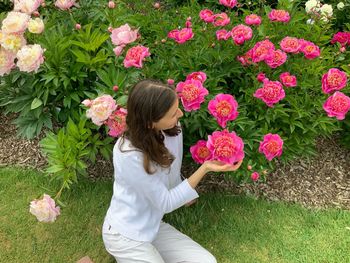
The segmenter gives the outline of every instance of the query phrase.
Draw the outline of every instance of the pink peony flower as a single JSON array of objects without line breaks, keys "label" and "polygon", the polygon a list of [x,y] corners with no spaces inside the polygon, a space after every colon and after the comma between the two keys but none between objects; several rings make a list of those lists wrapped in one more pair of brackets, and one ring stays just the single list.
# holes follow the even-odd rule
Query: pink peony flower
[{"label": "pink peony flower", "polygon": [[300,50],[304,55],[307,59],[313,59],[319,56],[320,56],[320,50],[318,46],[313,43],[309,41],[307,41],[303,39],[299,39],[300,46]]},{"label": "pink peony flower", "polygon": [[108,136],[109,135],[113,137],[119,137],[126,129],[126,120],[127,110],[123,108],[119,108],[111,114],[108,118],[106,122],[106,124],[109,128]]},{"label": "pink peony flower", "polygon": [[76,5],[76,4],[75,0],[56,0],[55,5],[58,8],[62,10],[67,10],[71,8],[72,6]]},{"label": "pink peony flower", "polygon": [[333,95],[329,97],[323,105],[323,109],[326,111],[328,116],[331,117],[335,117],[339,120],[343,120],[350,109],[350,98],[341,92],[337,91],[333,94]]},{"label": "pink peony flower", "polygon": [[111,35],[111,39],[113,44],[117,46],[124,46],[135,41],[137,39],[138,35],[138,29],[134,30],[132,30],[128,24],[125,24],[121,26],[112,30]]},{"label": "pink peony flower", "polygon": [[300,48],[300,44],[298,39],[294,37],[290,37],[286,36],[288,37],[283,38],[280,43],[280,46],[282,50],[288,53],[298,53]]},{"label": "pink peony flower", "polygon": [[232,95],[228,94],[219,94],[215,96],[215,98],[210,101],[209,102],[208,107],[209,113],[213,115],[216,119],[219,125],[223,128],[225,128],[227,124],[227,121],[235,120],[239,114],[237,110],[238,108],[238,104],[234,97]]},{"label": "pink peony flower", "polygon": [[35,12],[43,2],[43,0],[15,0],[14,3],[14,11],[17,11],[28,14],[29,15]]},{"label": "pink peony flower", "polygon": [[115,54],[117,57],[121,55],[123,51],[124,47],[125,46],[118,46],[113,49],[113,50]]},{"label": "pink peony flower", "polygon": [[184,28],[180,30],[177,29],[173,30],[168,33],[168,37],[175,40],[176,42],[180,44],[184,43],[189,40],[193,38],[194,34],[193,33],[192,28]]},{"label": "pink peony flower", "polygon": [[92,122],[98,126],[101,126],[109,117],[116,109],[117,107],[115,100],[109,95],[103,95],[95,99],[90,101],[92,103],[89,103],[89,101],[85,100],[82,103],[87,106],[87,104],[89,108],[86,113],[87,118],[91,118]]},{"label": "pink peony flower", "polygon": [[55,201],[48,195],[44,194],[43,198],[40,200],[36,199],[30,202],[30,210],[29,208],[30,213],[36,216],[37,220],[40,222],[53,222],[55,221],[57,216],[60,215],[60,207],[56,206]]},{"label": "pink peony flower", "polygon": [[259,74],[258,72],[257,79],[259,82],[263,82],[266,78],[267,80],[265,73],[261,72]]},{"label": "pink peony flower", "polygon": [[231,31],[228,31],[224,29],[220,29],[222,30],[217,30],[216,33],[217,40],[228,40],[231,36]]},{"label": "pink peony flower", "polygon": [[190,150],[192,157],[196,163],[202,164],[203,163],[206,161],[211,159],[212,158],[212,154],[209,150],[206,145],[207,143],[207,141],[203,140],[199,140],[196,144],[190,147]]},{"label": "pink peony flower", "polygon": [[350,32],[337,32],[333,37],[331,41],[331,44],[339,43],[342,47],[345,47],[346,45],[350,45]]},{"label": "pink peony flower", "polygon": [[119,86],[118,85],[114,85],[112,89],[113,89],[113,91],[117,92],[119,90]]},{"label": "pink peony flower", "polygon": [[291,76],[289,72],[285,72],[281,74],[280,73],[280,77],[279,75],[281,81],[284,86],[289,87],[293,87],[297,86],[297,81],[296,76],[292,75]]},{"label": "pink peony flower", "polygon": [[199,15],[201,20],[202,20],[207,23],[211,23],[213,22],[215,18],[214,14],[211,10],[207,9],[204,9],[200,11]]},{"label": "pink peony flower", "polygon": [[244,66],[245,66],[249,65],[253,63],[252,59],[252,55],[253,53],[252,49],[251,49],[242,56],[237,56],[237,60]]},{"label": "pink peony flower", "polygon": [[144,61],[146,57],[150,56],[150,54],[149,49],[141,45],[139,45],[129,49],[126,54],[124,61],[124,67],[128,68],[133,66],[138,68],[142,68],[143,66],[143,61]]},{"label": "pink peony flower", "polygon": [[1,26],[2,33],[9,34],[23,34],[24,32],[27,28],[30,17],[29,15],[24,13],[11,11],[13,12],[8,13],[6,17],[2,22],[2,28]]},{"label": "pink peony flower", "polygon": [[201,82],[197,80],[193,79],[189,79],[184,82],[179,82],[176,87],[176,91],[178,92],[179,98],[180,96],[185,111],[188,111],[197,110],[200,108],[200,104],[205,101],[204,100],[205,96],[208,95],[208,89],[204,88]]},{"label": "pink peony flower", "polygon": [[26,45],[26,40],[23,36],[22,34],[8,34],[2,33],[0,30],[0,45],[5,49],[12,52],[13,53],[17,53],[17,51]]},{"label": "pink peony flower", "polygon": [[200,83],[204,83],[206,81],[207,77],[205,73],[201,71],[197,72],[194,72],[188,75],[187,74],[186,81],[189,80],[193,79],[202,82]]},{"label": "pink peony flower", "polygon": [[44,61],[44,57],[43,54],[45,50],[40,45],[36,44],[32,45],[28,45],[23,47],[18,51],[16,56],[17,58],[17,65],[21,72],[37,72],[40,66]]},{"label": "pink peony flower", "polygon": [[253,32],[251,28],[242,24],[235,26],[231,31],[232,38],[234,39],[235,44],[239,45],[244,43],[246,41],[251,39],[253,34]]},{"label": "pink peony flower", "polygon": [[230,19],[227,14],[223,12],[224,13],[216,14],[215,13],[214,18],[213,25],[216,26],[224,26],[230,23]]},{"label": "pink peony flower", "polygon": [[168,79],[167,81],[168,85],[173,85],[175,83],[174,79]]},{"label": "pink peony flower", "polygon": [[286,23],[290,21],[290,16],[288,12],[289,11],[281,10],[272,9],[272,11],[268,14],[268,18],[272,21],[282,22]]},{"label": "pink peony flower", "polygon": [[274,134],[268,133],[270,134],[265,135],[262,142],[260,142],[259,151],[259,152],[264,154],[266,158],[270,161],[275,157],[278,157],[282,155],[283,147],[283,141],[279,135],[278,134]]},{"label": "pink peony flower", "polygon": [[5,74],[9,74],[11,71],[15,66],[14,59],[15,61],[16,56],[15,54],[1,47],[0,48],[0,76],[4,76]]},{"label": "pink peony flower", "polygon": [[334,91],[340,90],[344,88],[347,84],[347,78],[346,73],[336,68],[331,68],[327,73],[322,76],[322,89],[324,93],[328,94]]},{"label": "pink peony flower", "polygon": [[237,0],[219,0],[219,2],[220,4],[225,6],[231,8],[235,7],[237,4]]},{"label": "pink peony flower", "polygon": [[226,163],[232,164],[241,160],[243,160],[244,156],[244,144],[242,139],[233,132],[230,133],[226,130],[222,131],[217,131],[213,132],[213,134],[208,136],[207,147],[212,154],[212,159],[220,161]]},{"label": "pink peony flower", "polygon": [[251,175],[252,182],[253,180],[254,182],[258,180],[260,177],[259,173],[257,172],[253,172]]},{"label": "pink peony flower", "polygon": [[271,52],[275,50],[275,47],[273,43],[269,40],[264,40],[256,43],[254,47],[252,48],[250,52],[251,52],[252,61],[255,63],[265,60],[269,55],[270,57]]},{"label": "pink peony flower", "polygon": [[262,88],[256,90],[256,91],[253,96],[262,100],[266,103],[268,107],[273,107],[273,105],[277,103],[285,97],[285,92],[283,89],[282,85],[279,81],[275,81],[265,80]]},{"label": "pink peony flower", "polygon": [[277,49],[279,50],[276,50],[270,51],[269,55],[264,60],[267,65],[271,68],[276,68],[280,66],[286,62],[287,58],[287,54],[281,50]]},{"label": "pink peony flower", "polygon": [[262,18],[259,16],[255,14],[252,14],[245,17],[245,23],[248,25],[260,25],[262,22]]},{"label": "pink peony flower", "polygon": [[75,28],[76,30],[80,30],[81,29],[81,25],[77,23],[76,25],[75,23]]}]

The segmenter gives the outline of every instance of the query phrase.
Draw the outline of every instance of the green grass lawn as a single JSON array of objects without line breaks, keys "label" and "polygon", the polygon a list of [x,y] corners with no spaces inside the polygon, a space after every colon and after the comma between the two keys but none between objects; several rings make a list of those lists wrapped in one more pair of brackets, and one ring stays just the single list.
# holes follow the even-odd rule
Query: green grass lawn
[{"label": "green grass lawn", "polygon": [[[196,205],[188,208],[183,208],[167,216],[166,220],[210,250],[217,258],[219,263],[230,262],[329,262],[345,263],[350,262],[350,212],[339,210],[307,210],[299,206],[220,194],[201,195]],[[29,213],[29,202],[45,192],[51,194],[43,188],[50,186],[49,179],[38,172],[14,168],[1,168],[0,176],[0,262],[33,262],[37,263],[48,262],[75,262],[87,254],[95,263],[115,261],[105,252],[101,237],[101,226],[105,212],[108,207],[112,191],[111,182],[91,182],[87,180],[82,180],[79,185],[74,186],[70,192],[64,192],[62,200],[66,204],[56,222],[51,224],[39,223],[34,216]]]}]

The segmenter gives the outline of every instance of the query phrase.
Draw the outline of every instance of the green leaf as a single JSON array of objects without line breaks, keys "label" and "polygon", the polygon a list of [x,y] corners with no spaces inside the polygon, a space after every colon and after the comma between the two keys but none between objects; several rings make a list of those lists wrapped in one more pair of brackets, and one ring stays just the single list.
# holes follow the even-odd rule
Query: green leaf
[{"label": "green leaf", "polygon": [[32,110],[37,108],[42,105],[43,102],[38,98],[36,98],[32,101],[31,106],[30,110],[31,109]]}]

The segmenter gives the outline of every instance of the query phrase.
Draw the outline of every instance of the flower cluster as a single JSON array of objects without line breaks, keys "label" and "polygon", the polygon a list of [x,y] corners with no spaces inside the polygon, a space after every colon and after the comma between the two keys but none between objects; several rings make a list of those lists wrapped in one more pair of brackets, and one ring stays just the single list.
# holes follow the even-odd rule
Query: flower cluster
[{"label": "flower cluster", "polygon": [[338,33],[334,34],[332,40],[331,39],[331,44],[339,43],[341,46],[340,51],[343,52],[347,49],[345,48],[350,45],[350,32],[336,32]]},{"label": "flower cluster", "polygon": [[305,9],[306,13],[310,14],[314,19],[321,19],[321,21],[326,22],[328,22],[332,17],[333,13],[333,9],[331,5],[329,4],[323,4],[318,0],[308,0],[305,4]]},{"label": "flower cluster", "polygon": [[174,39],[177,43],[182,44],[186,42],[194,37],[194,34],[191,27],[192,27],[191,18],[187,18],[185,25],[186,27],[179,30],[180,29],[175,29],[170,31],[168,34],[168,38]]},{"label": "flower cluster", "polygon": [[86,112],[86,116],[92,120],[92,122],[98,126],[100,126],[104,124],[108,126],[109,130],[109,135],[113,137],[117,137],[121,135],[125,131],[126,127],[126,120],[127,110],[117,105],[114,99],[109,95],[103,95],[93,100],[87,99],[81,103],[89,109]]},{"label": "flower cluster", "polygon": [[205,99],[205,97],[209,92],[203,85],[206,79],[206,74],[203,72],[193,72],[187,76],[185,82],[179,82],[176,87],[176,91],[177,91],[180,98],[185,111],[189,111],[198,110]]},{"label": "flower cluster", "polygon": [[38,17],[36,18],[31,18],[31,15],[37,15],[39,14],[37,10],[43,2],[43,0],[18,0],[14,2],[14,10],[8,13],[4,20],[2,22],[0,33],[0,77],[10,73],[13,68],[17,65],[20,71],[27,72],[37,72],[44,59],[43,54],[45,50],[39,44],[29,45],[28,46],[24,34],[27,30],[31,33],[36,34],[42,33],[44,29],[44,24],[42,19]]},{"label": "flower cluster", "polygon": [[217,27],[221,26],[225,26],[229,24],[230,23],[230,19],[226,13],[224,12],[216,14],[214,14],[214,12],[208,9],[204,9],[200,11],[199,15],[200,19],[207,23],[211,23],[215,26]]},{"label": "flower cluster", "polygon": [[347,83],[347,78],[346,73],[336,68],[331,68],[327,73],[322,76],[322,89],[324,93],[328,94],[335,93],[329,97],[323,105],[323,108],[326,112],[329,117],[335,117],[339,120],[343,120],[350,109],[350,98],[343,93],[339,91],[346,87]]},{"label": "flower cluster", "polygon": [[53,222],[55,221],[57,216],[60,215],[60,207],[56,206],[55,202],[49,195],[45,194],[44,194],[42,199],[38,200],[36,199],[30,202],[30,210],[29,208],[30,213],[36,216],[37,220],[40,222]]}]

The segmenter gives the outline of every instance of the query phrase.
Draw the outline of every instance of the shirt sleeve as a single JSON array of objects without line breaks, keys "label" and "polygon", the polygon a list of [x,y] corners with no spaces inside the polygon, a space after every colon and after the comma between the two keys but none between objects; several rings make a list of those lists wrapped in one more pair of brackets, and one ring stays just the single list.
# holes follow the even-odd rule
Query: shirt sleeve
[{"label": "shirt sleeve", "polygon": [[160,179],[159,176],[167,176],[166,170],[160,169],[153,174],[147,174],[143,166],[143,156],[138,154],[136,155],[131,155],[124,160],[124,166],[128,170],[122,171],[125,175],[123,179],[127,183],[138,192],[143,194],[152,204],[155,207],[164,213],[168,213],[171,212],[185,204],[198,197],[198,193],[190,185],[186,179],[176,186],[170,189],[168,189]]}]

